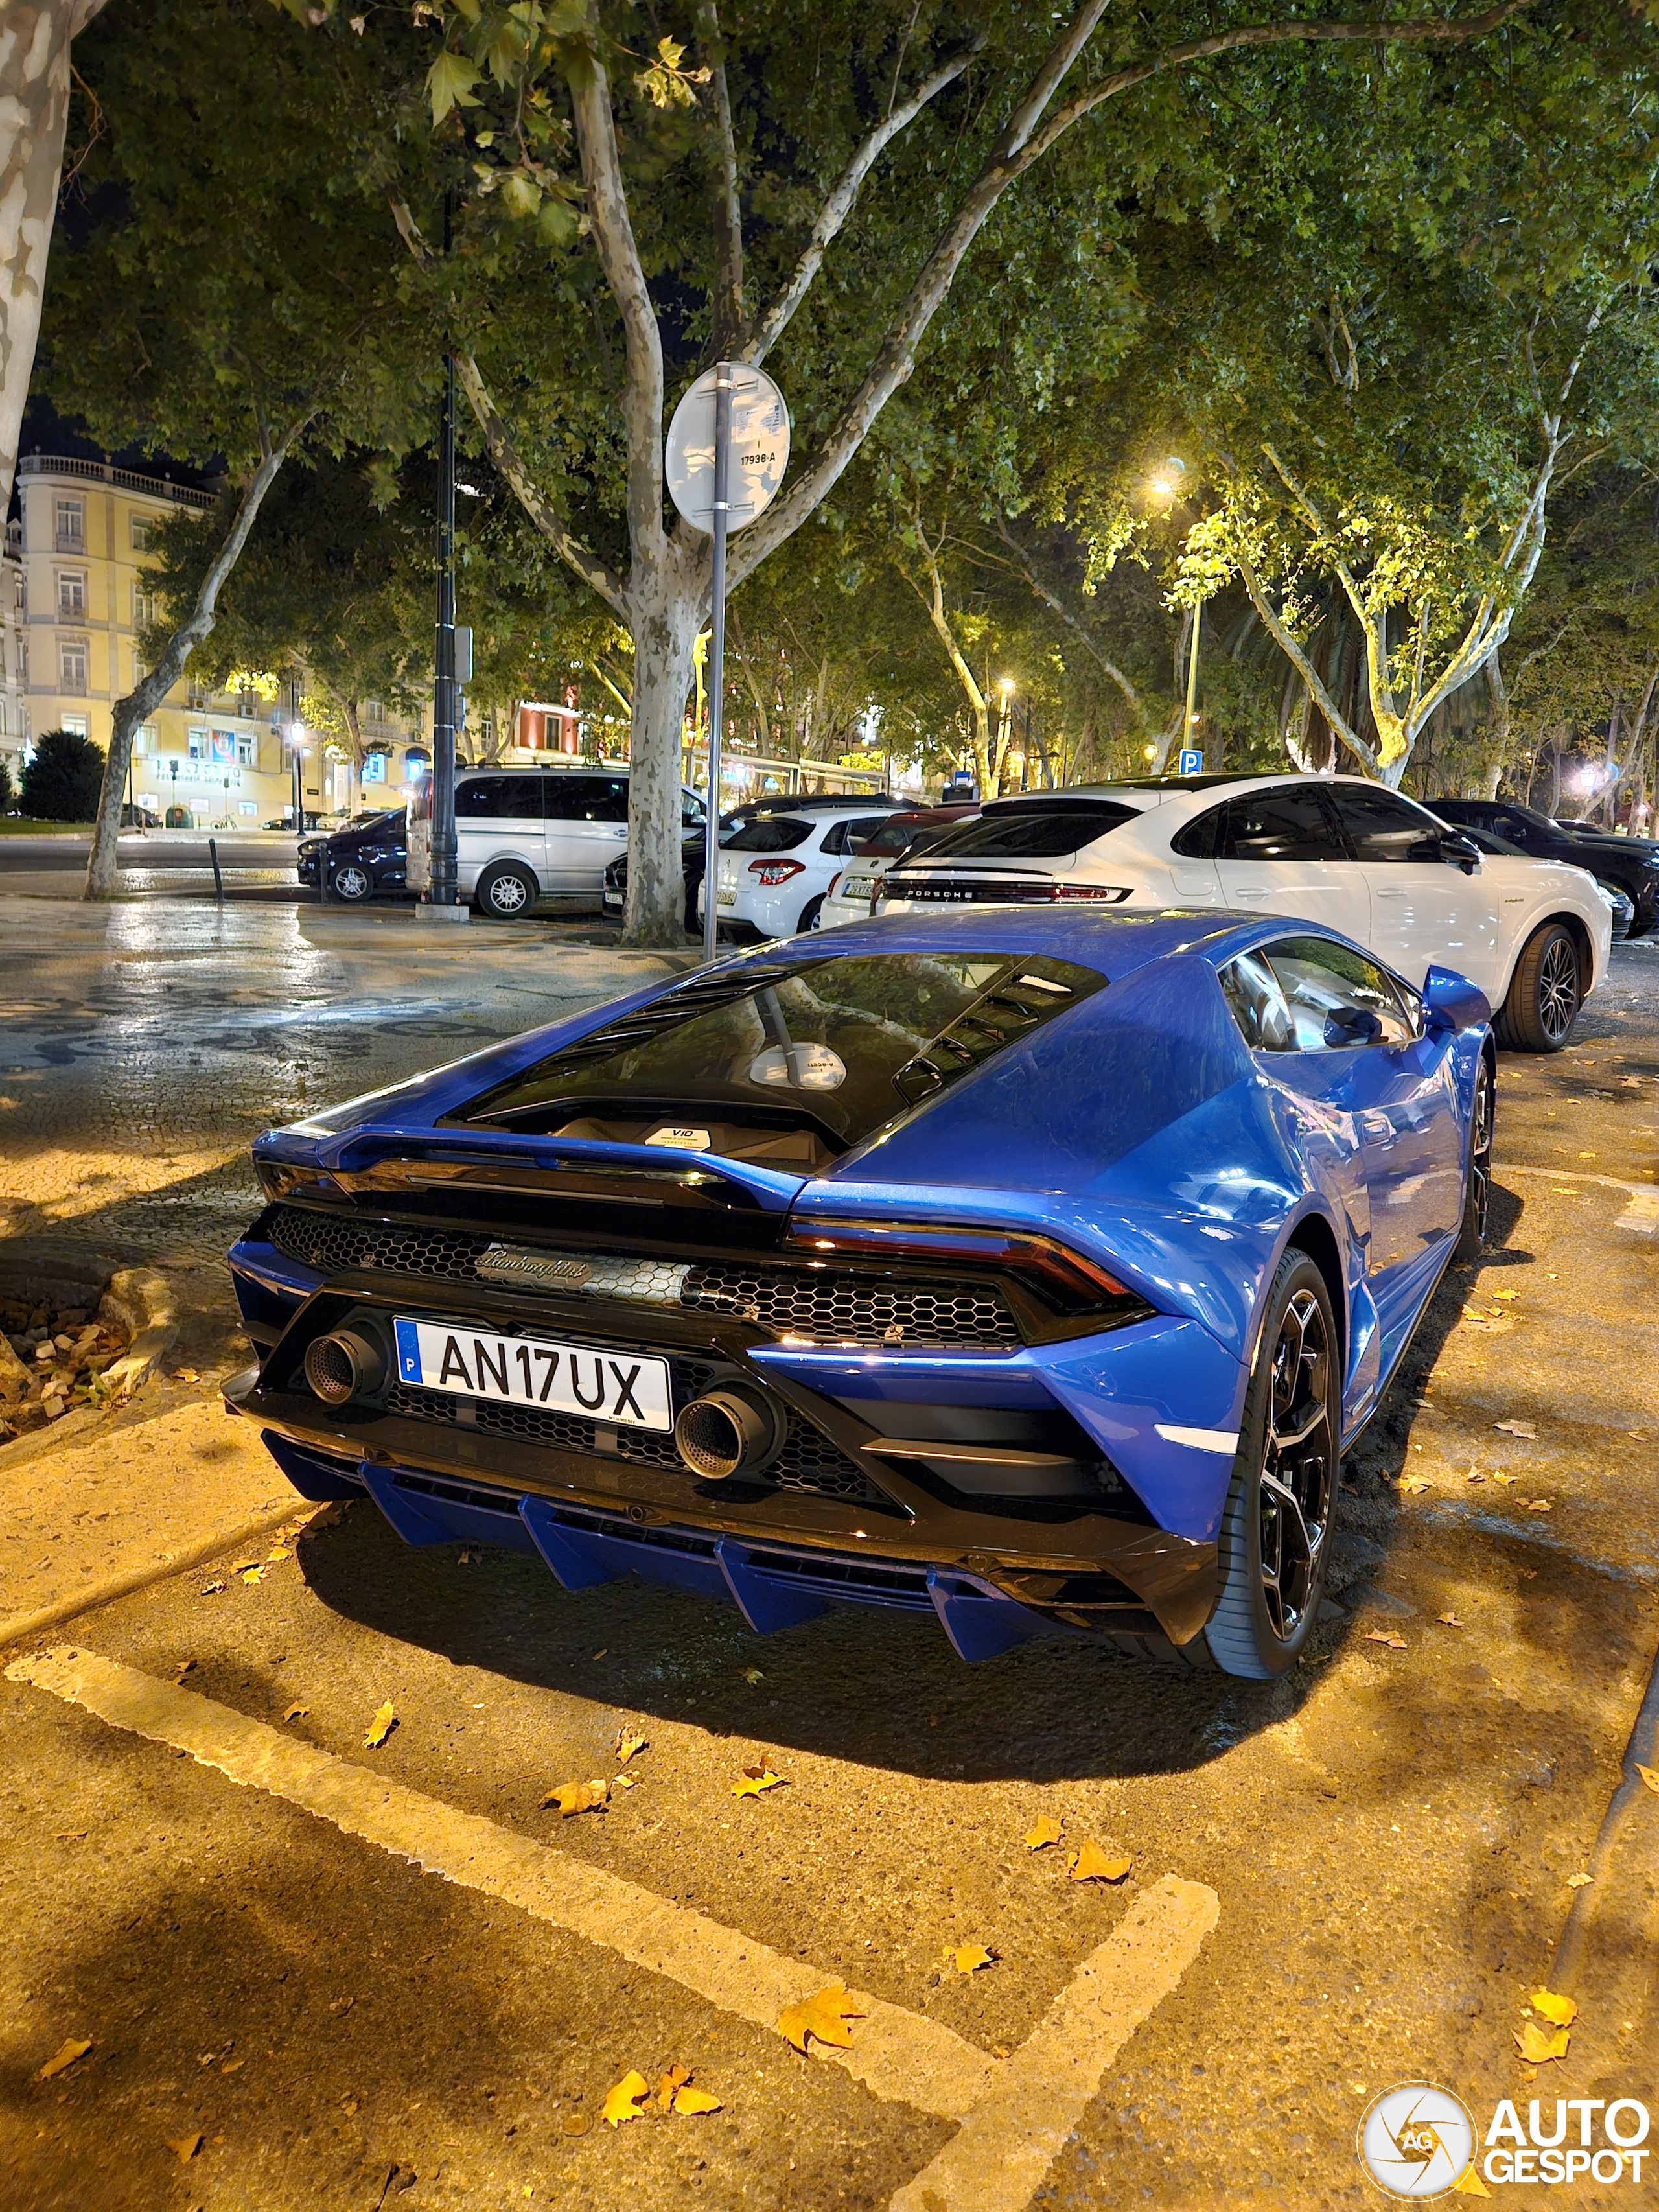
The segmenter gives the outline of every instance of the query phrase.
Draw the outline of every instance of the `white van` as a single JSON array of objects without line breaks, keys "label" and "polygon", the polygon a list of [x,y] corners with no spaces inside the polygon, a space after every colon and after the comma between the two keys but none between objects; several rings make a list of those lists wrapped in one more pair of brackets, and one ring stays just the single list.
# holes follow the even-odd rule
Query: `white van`
[{"label": "white van", "polygon": [[[489,919],[514,919],[529,915],[544,896],[601,900],[605,870],[626,848],[629,769],[625,763],[593,767],[574,763],[568,767],[458,769],[455,790],[459,894]],[[682,822],[687,830],[702,825],[702,800],[688,787],[683,787]]]}]

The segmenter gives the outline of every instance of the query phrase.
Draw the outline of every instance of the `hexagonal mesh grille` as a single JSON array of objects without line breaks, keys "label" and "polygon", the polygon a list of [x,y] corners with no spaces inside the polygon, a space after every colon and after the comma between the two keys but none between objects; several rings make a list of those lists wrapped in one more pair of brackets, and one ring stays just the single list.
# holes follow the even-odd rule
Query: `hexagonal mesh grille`
[{"label": "hexagonal mesh grille", "polygon": [[931,1346],[1018,1346],[1022,1340],[1014,1316],[994,1287],[886,1280],[842,1274],[775,1271],[740,1263],[693,1267],[682,1293],[682,1304],[738,1314],[772,1328],[780,1336],[795,1336],[817,1342]]},{"label": "hexagonal mesh grille", "polygon": [[[610,1255],[582,1255],[592,1266],[592,1278],[580,1285],[514,1279],[514,1289],[603,1297],[735,1315],[783,1335],[827,1343],[1013,1349],[1023,1341],[1014,1315],[993,1285],[881,1279],[744,1262],[672,1263]],[[319,1212],[280,1206],[271,1209],[270,1238],[285,1255],[325,1273],[376,1268],[472,1284],[495,1278],[481,1273],[477,1262],[501,1239],[459,1231],[331,1218]]]}]

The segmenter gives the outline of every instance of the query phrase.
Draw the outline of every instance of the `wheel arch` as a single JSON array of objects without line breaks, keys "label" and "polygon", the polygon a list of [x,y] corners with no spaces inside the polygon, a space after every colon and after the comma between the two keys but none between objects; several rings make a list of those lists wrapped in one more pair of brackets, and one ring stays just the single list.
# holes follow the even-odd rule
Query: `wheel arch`
[{"label": "wheel arch", "polygon": [[1540,914],[1530,920],[1516,942],[1513,957],[1493,1006],[1494,1013],[1501,1010],[1514,983],[1515,974],[1526,949],[1540,929],[1553,924],[1560,925],[1571,936],[1583,969],[1584,982],[1580,998],[1586,997],[1602,979],[1595,973],[1595,945],[1589,927],[1582,916],[1568,908]]},{"label": "wheel arch", "polygon": [[1340,1356],[1346,1372],[1349,1323],[1347,1294],[1340,1247],[1333,1225],[1322,1213],[1310,1211],[1297,1222],[1285,1243],[1284,1251],[1298,1250],[1305,1254],[1319,1270],[1326,1285],[1339,1338]]}]

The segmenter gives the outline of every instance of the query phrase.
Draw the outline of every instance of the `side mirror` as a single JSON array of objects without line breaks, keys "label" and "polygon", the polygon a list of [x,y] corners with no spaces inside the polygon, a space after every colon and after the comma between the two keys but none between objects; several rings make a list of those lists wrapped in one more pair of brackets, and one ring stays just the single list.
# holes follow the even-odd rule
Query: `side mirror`
[{"label": "side mirror", "polygon": [[1382,1036],[1382,1026],[1379,1017],[1370,1008],[1346,1007],[1331,1012],[1324,1024],[1323,1040],[1327,1048],[1334,1049],[1373,1044]]},{"label": "side mirror", "polygon": [[1431,965],[1427,971],[1423,993],[1425,1030],[1431,1035],[1441,1035],[1489,1023],[1492,1015],[1489,1002],[1479,988],[1461,973],[1438,965]]},{"label": "side mirror", "polygon": [[1480,848],[1474,840],[1458,831],[1448,830],[1440,835],[1438,844],[1440,859],[1448,864],[1458,866],[1468,875],[1479,872],[1482,857]]}]

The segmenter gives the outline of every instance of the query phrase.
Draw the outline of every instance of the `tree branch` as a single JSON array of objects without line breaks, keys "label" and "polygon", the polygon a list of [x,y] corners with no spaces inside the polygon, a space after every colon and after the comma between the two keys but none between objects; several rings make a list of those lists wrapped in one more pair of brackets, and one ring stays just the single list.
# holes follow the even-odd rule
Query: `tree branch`
[{"label": "tree branch", "polygon": [[782,334],[811,286],[829,246],[849,217],[866,175],[886,148],[939,93],[964,72],[983,42],[982,35],[927,77],[902,105],[890,109],[861,143],[823,203],[806,245],[786,286],[738,356],[749,365],[760,366]]},{"label": "tree branch", "polygon": [[715,305],[710,349],[713,359],[723,359],[741,343],[745,325],[743,227],[738,165],[728,84],[715,0],[699,0],[696,17],[700,46],[710,76],[717,143],[714,234],[717,273]]},{"label": "tree branch", "polygon": [[622,317],[627,371],[620,404],[628,445],[628,505],[629,535],[635,555],[653,568],[661,564],[668,548],[662,509],[664,370],[660,331],[633,231],[615,125],[608,76],[600,57],[602,34],[596,0],[589,0],[585,40],[566,67],[590,223],[606,281]]},{"label": "tree branch", "polygon": [[1349,726],[1304,650],[1279,616],[1248,558],[1241,553],[1237,557],[1241,578],[1260,618],[1297,672],[1310,696],[1319,708],[1334,735],[1354,753],[1372,776],[1378,773],[1380,763],[1372,750]]},{"label": "tree branch", "polygon": [[971,245],[1005,190],[1079,120],[1096,106],[1155,76],[1202,58],[1248,47],[1299,41],[1455,43],[1483,35],[1518,11],[1529,0],[1502,0],[1480,15],[1465,19],[1334,22],[1295,19],[1244,27],[1174,45],[1085,88],[1039,130],[1039,119],[1104,11],[1105,0],[1090,0],[1054,41],[1014,114],[924,264],[867,372],[816,460],[786,494],[737,540],[731,563],[733,588],[815,511],[845,471],[888,398],[912,374],[918,348]]},{"label": "tree branch", "polygon": [[1009,530],[1006,518],[999,512],[997,525],[999,536],[1015,556],[1015,561],[1033,591],[1076,635],[1108,678],[1118,686],[1135,715],[1141,714],[1141,700],[1133,684],[1101,650],[1089,633],[1080,617],[1063,602],[1037,573],[1028,553]]},{"label": "tree branch", "polygon": [[[493,464],[516,495],[526,514],[569,568],[625,622],[628,617],[624,586],[612,570],[575,537],[562,514],[535,485],[471,352],[458,352],[454,357],[458,378],[482,431]],[[430,250],[405,200],[393,189],[386,194],[394,223],[416,264],[428,273],[439,268],[441,258]]]}]

